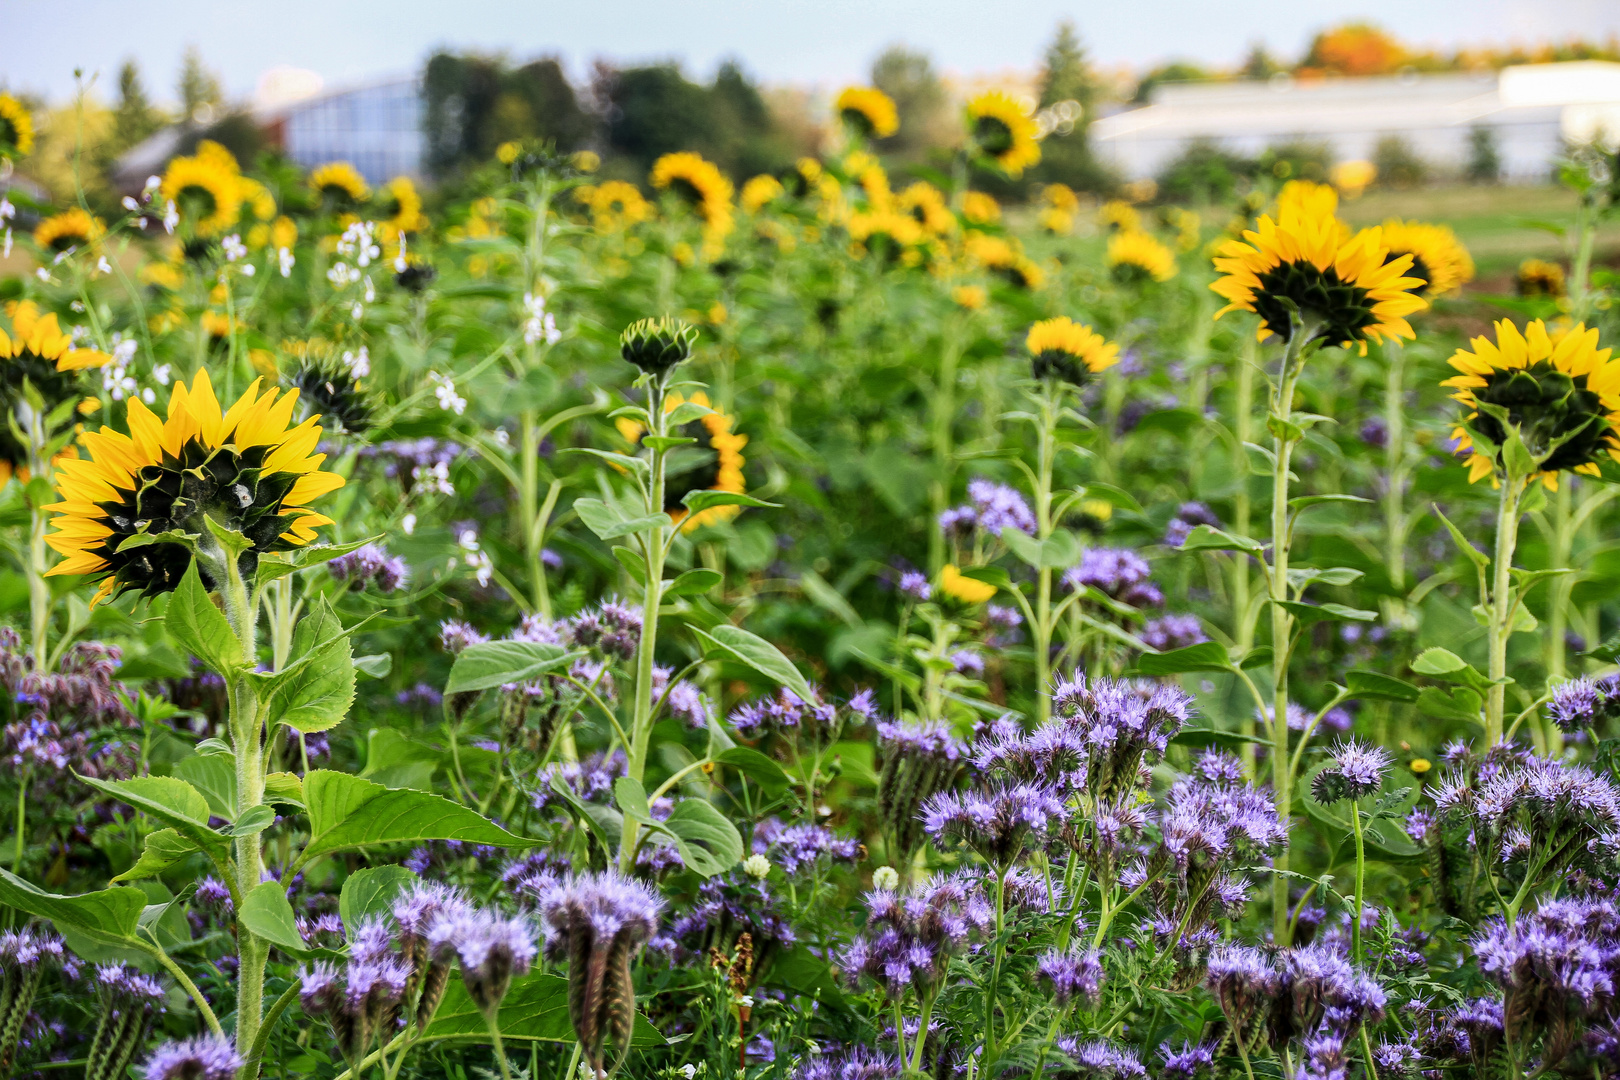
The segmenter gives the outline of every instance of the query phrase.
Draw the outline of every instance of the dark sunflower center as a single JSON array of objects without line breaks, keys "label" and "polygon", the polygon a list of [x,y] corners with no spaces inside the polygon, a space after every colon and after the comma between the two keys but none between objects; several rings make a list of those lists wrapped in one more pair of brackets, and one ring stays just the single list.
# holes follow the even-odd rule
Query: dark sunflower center
[{"label": "dark sunflower center", "polygon": [[720,466],[718,454],[712,444],[710,433],[701,421],[693,421],[680,428],[679,435],[698,439],[697,443],[679,448],[671,455],[666,468],[665,495],[665,512],[672,512],[682,509],[682,500],[690,491],[711,489],[719,482]]},{"label": "dark sunflower center", "polygon": [[[1541,361],[1524,369],[1497,371],[1488,377],[1488,386],[1474,390],[1477,401],[1506,409],[1511,423],[1517,427],[1526,444],[1547,471],[1567,470],[1594,461],[1604,449],[1609,427],[1599,395],[1586,388],[1586,375],[1571,376],[1555,368],[1549,361]],[[1469,423],[1498,445],[1508,436],[1500,420],[1482,411]]]},{"label": "dark sunflower center", "polygon": [[399,217],[403,209],[401,202],[396,198],[390,198],[383,204],[382,211],[382,216],[391,219]]},{"label": "dark sunflower center", "polygon": [[9,117],[0,115],[0,142],[15,145],[19,140],[19,133],[17,127]]},{"label": "dark sunflower center", "polygon": [[71,230],[62,233],[53,238],[49,246],[52,251],[59,253],[66,251],[86,241],[87,238],[83,232],[76,230]]},{"label": "dark sunflower center", "polygon": [[1001,119],[991,116],[980,116],[976,122],[974,132],[975,143],[988,155],[999,156],[1010,150],[1013,144],[1013,136],[1011,128]]},{"label": "dark sunflower center", "polygon": [[177,201],[185,214],[197,218],[206,218],[212,216],[218,208],[218,201],[214,193],[207,188],[197,185],[187,185],[178,194]]},{"label": "dark sunflower center", "polygon": [[[158,534],[175,529],[207,536],[204,515],[247,536],[252,546],[238,560],[243,575],[252,576],[261,552],[284,550],[291,546],[280,538],[294,518],[280,513],[283,501],[298,477],[285,471],[262,476],[263,463],[274,446],[257,446],[240,450],[230,444],[215,449],[194,438],[185,444],[178,458],[165,453],[161,461],[142,467],[136,475],[134,491],[119,490],[120,499],[97,504],[113,533],[93,552],[106,560],[122,588],[138,588],[146,596],[174,590],[191,560],[190,552],[180,544],[158,543],[119,552],[118,545],[139,532]],[[210,589],[218,585],[200,562],[204,585]]]},{"label": "dark sunflower center", "polygon": [[693,206],[700,206],[704,201],[705,197],[703,191],[687,177],[674,177],[670,183],[670,190],[676,193],[683,201]]},{"label": "dark sunflower center", "polygon": [[851,127],[863,138],[870,138],[875,131],[875,126],[869,116],[859,108],[847,108],[842,111],[842,120]]},{"label": "dark sunflower center", "polygon": [[28,461],[28,448],[17,437],[6,418],[14,415],[18,403],[22,398],[22,388],[25,381],[33,386],[43,399],[48,411],[77,396],[75,373],[57,371],[54,362],[43,359],[32,352],[25,352],[19,356],[0,362],[0,459],[20,466]]},{"label": "dark sunflower center", "polygon": [[1112,274],[1116,281],[1122,284],[1135,285],[1144,283],[1152,278],[1151,271],[1141,262],[1133,258],[1129,258],[1113,265]]},{"label": "dark sunflower center", "polygon": [[1414,295],[1425,296],[1430,292],[1432,284],[1432,271],[1427,265],[1422,256],[1415,252],[1397,252],[1391,251],[1386,255],[1385,265],[1394,261],[1404,254],[1411,254],[1412,264],[1403,276],[1413,277],[1422,279],[1423,285],[1410,290]]},{"label": "dark sunflower center", "polygon": [[1055,379],[1078,386],[1084,385],[1091,375],[1090,370],[1079,356],[1062,349],[1046,349],[1034,355],[1032,359],[1032,374],[1037,380]]},{"label": "dark sunflower center", "polygon": [[351,433],[358,433],[371,426],[372,408],[364,392],[349,373],[335,369],[307,368],[296,376],[294,382],[300,392],[300,401],[306,405],[308,414],[318,414],[335,422],[341,430]]},{"label": "dark sunflower center", "polygon": [[1282,298],[1293,301],[1300,311],[1323,321],[1321,336],[1330,343],[1364,340],[1364,330],[1377,322],[1367,290],[1341,281],[1333,267],[1324,271],[1307,262],[1282,264],[1258,275],[1262,288],[1255,293],[1254,306],[1267,328],[1284,340],[1291,336],[1290,313]]}]

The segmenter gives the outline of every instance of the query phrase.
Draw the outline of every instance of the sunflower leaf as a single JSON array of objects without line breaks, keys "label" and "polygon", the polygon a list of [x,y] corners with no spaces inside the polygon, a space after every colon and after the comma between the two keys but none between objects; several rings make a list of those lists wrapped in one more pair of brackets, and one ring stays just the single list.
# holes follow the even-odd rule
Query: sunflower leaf
[{"label": "sunflower leaf", "polygon": [[684,436],[656,436],[648,435],[641,440],[643,444],[657,451],[664,451],[683,446],[694,445],[698,442],[697,438]]},{"label": "sunflower leaf", "polygon": [[736,506],[766,508],[779,508],[781,504],[767,502],[746,494],[708,489],[690,491],[682,498],[682,504],[694,514],[719,506]]},{"label": "sunflower leaf", "polygon": [[305,777],[304,788],[310,826],[310,839],[298,861],[302,865],[319,856],[391,843],[411,843],[427,840],[455,840],[498,847],[528,847],[535,843],[509,832],[473,810],[437,795],[409,789],[392,789],[355,776],[328,770],[314,770]]},{"label": "sunflower leaf", "polygon": [[241,647],[225,616],[215,604],[202,584],[195,557],[170,598],[165,616],[165,628],[178,645],[200,659],[218,674],[228,677],[243,665]]},{"label": "sunflower leaf", "polygon": [[239,530],[228,528],[215,521],[211,515],[204,513],[204,523],[209,532],[233,558],[238,556],[252,547],[252,541]]},{"label": "sunflower leaf", "polygon": [[678,428],[707,416],[714,414],[714,410],[696,401],[685,401],[667,414],[666,423],[669,428]]},{"label": "sunflower leaf", "polygon": [[279,680],[266,699],[267,721],[270,725],[283,724],[306,734],[328,730],[343,721],[354,699],[356,679],[349,636],[327,600],[320,596],[309,614],[299,622],[294,632],[292,651],[294,656],[310,658],[303,666]]},{"label": "sunflower leaf", "polygon": [[267,881],[257,886],[247,894],[237,915],[237,923],[256,936],[294,954],[303,954],[308,948],[297,928],[294,915],[286,894],[286,887],[276,881]]},{"label": "sunflower leaf", "polygon": [[78,895],[60,895],[46,892],[0,868],[0,902],[18,910],[49,920],[68,941],[71,949],[83,959],[93,962],[114,958],[150,957],[150,949],[136,938],[141,916],[147,905],[147,897],[140,889],[130,886],[120,886]]},{"label": "sunflower leaf", "polygon": [[671,524],[667,514],[659,513],[629,518],[622,518],[602,500],[594,498],[581,498],[574,501],[573,508],[584,524],[603,541]]},{"label": "sunflower leaf", "polygon": [[324,544],[301,547],[284,552],[267,553],[260,556],[254,580],[255,587],[260,588],[272,581],[299,571],[320,565],[383,539],[382,533],[364,539],[338,544]]},{"label": "sunflower leaf", "polygon": [[169,530],[161,533],[138,532],[122,541],[115,551],[120,553],[146,546],[162,543],[172,543],[181,545],[194,552],[198,534],[186,532],[182,530]]},{"label": "sunflower leaf", "polygon": [[81,782],[175,828],[178,832],[215,858],[224,858],[229,852],[229,840],[208,825],[211,813],[208,801],[193,785],[174,777],[147,776],[118,781],[109,781],[75,774]]},{"label": "sunflower leaf", "polygon": [[397,896],[418,879],[418,875],[403,866],[386,865],[364,868],[348,876],[342,886],[339,902],[339,913],[345,927],[352,928],[359,926],[367,917],[386,914]]},{"label": "sunflower leaf", "polygon": [[678,802],[670,815],[662,824],[663,830],[673,834],[683,860],[688,867],[704,877],[713,877],[734,867],[744,857],[744,845],[736,826],[709,802],[701,798],[688,798]]},{"label": "sunflower leaf", "polygon": [[817,698],[798,669],[771,643],[739,627],[723,623],[706,632],[694,625],[693,630],[728,656],[785,688],[806,703],[816,702]]},{"label": "sunflower leaf", "polygon": [[685,571],[672,580],[665,582],[662,595],[665,598],[700,595],[707,593],[723,580],[723,575],[712,569],[699,567]]},{"label": "sunflower leaf", "polygon": [[177,862],[199,851],[197,844],[182,836],[175,828],[165,828],[148,834],[145,838],[142,853],[133,866],[110,880],[114,884],[156,876]]},{"label": "sunflower leaf", "polygon": [[480,691],[506,684],[529,681],[549,672],[565,668],[584,655],[583,651],[569,651],[558,645],[536,642],[512,641],[498,641],[474,644],[457,655],[445,688],[445,694]]},{"label": "sunflower leaf", "polygon": [[619,453],[589,448],[566,448],[560,453],[572,453],[589,454],[643,478],[650,474],[650,465],[645,459]]}]

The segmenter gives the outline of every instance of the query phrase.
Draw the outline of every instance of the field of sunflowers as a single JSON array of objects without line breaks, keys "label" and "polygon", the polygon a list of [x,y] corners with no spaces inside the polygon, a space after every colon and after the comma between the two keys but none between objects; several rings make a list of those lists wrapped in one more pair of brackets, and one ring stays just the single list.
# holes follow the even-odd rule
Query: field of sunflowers
[{"label": "field of sunflowers", "polygon": [[[1334,187],[1275,177],[1228,206],[1093,200],[1053,184],[1008,207],[974,184],[1028,170],[1042,152],[1034,117],[1006,94],[974,98],[951,169],[899,179],[870,148],[898,122],[882,92],[853,87],[838,98],[842,147],[778,175],[731,178],[696,153],[669,153],[637,181],[605,178],[594,155],[510,142],[447,195],[399,178],[374,189],[350,164],[249,166],[207,140],[123,199],[119,215],[0,201],[4,250],[29,268],[0,281],[0,727],[0,1076],[194,1080],[265,1077],[724,1080],[1532,1077],[1620,1076],[1620,506],[1620,329],[1596,237],[1620,204],[1611,158],[1577,149],[1560,166],[1567,259],[1526,262],[1514,296],[1468,289],[1475,265],[1450,228],[1412,220],[1352,229]],[[34,138],[27,110],[0,95],[0,171],[25,163]]]}]

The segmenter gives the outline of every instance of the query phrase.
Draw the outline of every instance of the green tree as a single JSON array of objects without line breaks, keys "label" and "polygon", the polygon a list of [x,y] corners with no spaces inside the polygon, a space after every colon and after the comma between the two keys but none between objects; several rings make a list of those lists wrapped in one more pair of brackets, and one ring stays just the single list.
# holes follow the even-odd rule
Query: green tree
[{"label": "green tree", "polygon": [[219,76],[205,66],[200,51],[194,46],[189,46],[184,55],[178,86],[178,92],[181,102],[183,120],[206,120],[223,100],[223,93]]},{"label": "green tree", "polygon": [[623,158],[625,174],[641,180],[657,158],[667,153],[685,150],[712,151],[713,120],[711,95],[704,87],[688,80],[674,63],[619,70],[599,65],[595,78],[597,98],[607,106],[607,144],[610,152]]},{"label": "green tree", "polygon": [[1503,169],[1496,131],[1487,125],[1476,125],[1471,129],[1469,137],[1469,152],[1465,175],[1469,182],[1480,184],[1493,184],[1499,181]]},{"label": "green tree", "polygon": [[902,164],[914,164],[924,162],[932,149],[949,145],[954,141],[954,119],[951,115],[947,92],[928,55],[897,45],[886,49],[874,62],[871,73],[872,84],[894,100],[901,124],[896,134],[878,144],[883,151]]},{"label": "green tree", "polygon": [[1094,157],[1086,134],[1100,96],[1098,80],[1073,23],[1067,20],[1061,22],[1045,53],[1040,84],[1040,107],[1045,110],[1069,101],[1079,105],[1079,115],[1065,120],[1051,129],[1042,144],[1042,161],[1031,176],[1032,180],[1049,183],[1060,183],[1079,190],[1108,191],[1118,180]]},{"label": "green tree", "polygon": [[1240,69],[1243,79],[1259,81],[1268,79],[1276,74],[1286,71],[1286,66],[1271,54],[1265,43],[1258,41],[1252,44]]},{"label": "green tree", "polygon": [[136,145],[158,130],[163,125],[163,118],[150,102],[137,65],[133,59],[128,59],[121,66],[118,78],[119,99],[114,115],[113,146],[120,152]]}]

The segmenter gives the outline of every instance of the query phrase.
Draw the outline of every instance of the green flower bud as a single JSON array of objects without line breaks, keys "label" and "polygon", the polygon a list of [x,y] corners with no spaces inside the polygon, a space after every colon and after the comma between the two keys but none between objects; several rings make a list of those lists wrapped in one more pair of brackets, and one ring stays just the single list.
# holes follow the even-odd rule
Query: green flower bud
[{"label": "green flower bud", "polygon": [[693,345],[697,337],[697,330],[681,321],[665,317],[660,319],[643,319],[632,324],[621,334],[621,354],[624,359],[649,374],[662,374],[690,358]]}]

